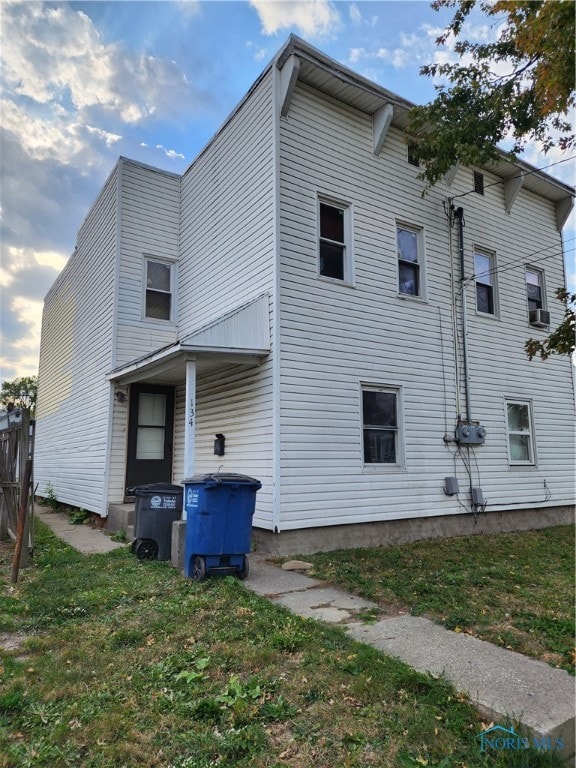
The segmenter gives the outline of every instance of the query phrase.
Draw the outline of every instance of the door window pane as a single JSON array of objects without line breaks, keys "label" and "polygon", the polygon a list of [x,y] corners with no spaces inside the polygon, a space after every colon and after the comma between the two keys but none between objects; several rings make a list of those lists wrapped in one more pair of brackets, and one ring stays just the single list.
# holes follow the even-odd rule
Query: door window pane
[{"label": "door window pane", "polygon": [[162,394],[141,393],[139,397],[139,401],[138,424],[149,426],[164,426],[166,415],[166,396]]},{"label": "door window pane", "polygon": [[164,437],[165,429],[156,427],[138,427],[136,453],[136,460],[164,460]]}]

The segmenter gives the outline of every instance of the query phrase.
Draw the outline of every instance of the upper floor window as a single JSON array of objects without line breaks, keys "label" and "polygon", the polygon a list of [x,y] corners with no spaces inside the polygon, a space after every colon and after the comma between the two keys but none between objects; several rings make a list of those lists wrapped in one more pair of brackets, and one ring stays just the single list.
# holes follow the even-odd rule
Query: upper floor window
[{"label": "upper floor window", "polygon": [[526,271],[526,282],[528,306],[529,311],[545,308],[544,299],[544,282],[543,271],[536,269],[528,268]]},{"label": "upper floor window", "polygon": [[320,200],[319,205],[319,274],[324,277],[351,283],[352,266],[351,261],[352,257],[351,238],[350,231],[351,227],[349,206]]},{"label": "upper floor window", "polygon": [[165,320],[171,320],[172,316],[172,266],[164,262],[146,259],[145,263],[146,277],[145,312],[145,318]]},{"label": "upper floor window", "polygon": [[496,267],[494,254],[484,251],[476,250],[474,254],[474,270],[476,290],[476,307],[478,312],[491,315],[496,315],[497,311],[496,304]]},{"label": "upper floor window", "polygon": [[401,461],[401,449],[399,435],[399,391],[393,388],[363,387],[362,392],[363,442],[363,458],[365,464],[388,464],[399,465]]},{"label": "upper floor window", "polygon": [[529,322],[533,327],[540,328],[548,328],[550,324],[550,314],[546,307],[546,299],[544,271],[534,268],[528,267],[526,270],[526,284]]},{"label": "upper floor window", "polygon": [[420,297],[424,296],[424,266],[422,230],[401,224],[397,224],[398,282],[398,289],[400,294]]}]

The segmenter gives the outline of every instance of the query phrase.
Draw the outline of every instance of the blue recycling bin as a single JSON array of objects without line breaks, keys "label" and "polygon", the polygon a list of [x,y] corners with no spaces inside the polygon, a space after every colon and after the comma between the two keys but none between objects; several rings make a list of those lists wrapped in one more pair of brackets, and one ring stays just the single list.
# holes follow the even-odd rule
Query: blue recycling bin
[{"label": "blue recycling bin", "polygon": [[261,481],[244,475],[233,473],[198,475],[184,481],[184,507],[186,515],[186,527],[184,569],[185,575],[199,581],[211,574],[234,574],[244,580],[248,574],[248,555],[251,545],[252,518],[255,510],[256,494],[261,487]]}]

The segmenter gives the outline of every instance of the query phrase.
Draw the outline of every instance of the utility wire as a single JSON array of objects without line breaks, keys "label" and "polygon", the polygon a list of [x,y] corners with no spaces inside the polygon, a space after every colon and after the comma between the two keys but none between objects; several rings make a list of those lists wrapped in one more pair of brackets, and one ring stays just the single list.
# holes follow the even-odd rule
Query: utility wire
[{"label": "utility wire", "polygon": [[[519,173],[517,176],[513,176],[493,182],[484,186],[484,190],[499,184],[503,184],[511,180],[525,177],[569,161],[576,159],[576,156],[570,156],[570,157],[557,161],[546,166],[529,171]],[[465,193],[462,193],[449,198],[451,201],[466,196],[475,192],[474,188]]]}]

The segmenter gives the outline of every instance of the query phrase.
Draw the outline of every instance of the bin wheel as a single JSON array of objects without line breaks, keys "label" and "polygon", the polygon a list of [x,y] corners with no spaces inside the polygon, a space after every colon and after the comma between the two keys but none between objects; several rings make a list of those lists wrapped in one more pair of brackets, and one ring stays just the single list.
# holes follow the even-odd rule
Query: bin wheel
[{"label": "bin wheel", "polygon": [[154,540],[148,539],[143,539],[138,541],[135,548],[135,555],[140,560],[153,560],[157,559],[158,553],[158,544]]},{"label": "bin wheel", "polygon": [[249,573],[249,560],[247,556],[244,556],[243,563],[242,567],[238,569],[237,574],[238,579],[244,580],[248,577]]},{"label": "bin wheel", "polygon": [[206,563],[204,557],[200,556],[194,556],[191,576],[193,580],[198,581],[202,581],[206,576],[207,571],[206,568]]}]

